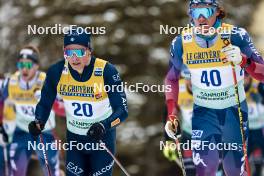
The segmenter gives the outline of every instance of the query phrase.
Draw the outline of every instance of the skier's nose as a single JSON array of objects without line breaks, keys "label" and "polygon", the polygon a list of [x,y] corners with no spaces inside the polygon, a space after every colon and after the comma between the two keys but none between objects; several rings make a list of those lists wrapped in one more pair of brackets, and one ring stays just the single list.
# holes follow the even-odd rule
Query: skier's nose
[{"label": "skier's nose", "polygon": [[72,57],[72,59],[75,63],[78,59],[78,58],[76,54],[74,53]]},{"label": "skier's nose", "polygon": [[199,23],[204,23],[206,20],[206,18],[202,15],[200,15],[198,19]]}]

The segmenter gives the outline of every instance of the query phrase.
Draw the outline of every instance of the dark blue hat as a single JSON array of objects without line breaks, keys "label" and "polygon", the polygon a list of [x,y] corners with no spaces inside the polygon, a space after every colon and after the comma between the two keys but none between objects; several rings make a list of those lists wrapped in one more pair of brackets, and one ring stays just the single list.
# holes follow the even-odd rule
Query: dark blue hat
[{"label": "dark blue hat", "polygon": [[217,0],[190,0],[189,6],[190,4],[190,6],[194,4],[211,4],[217,7],[219,6],[219,1]]},{"label": "dark blue hat", "polygon": [[37,48],[36,50],[35,50],[31,48],[36,48],[31,46],[27,46],[22,49],[21,50],[19,53],[18,57],[17,58],[18,60],[23,59],[29,59],[33,61],[34,63],[38,63],[39,61],[39,56]]},{"label": "dark blue hat", "polygon": [[69,32],[65,34],[64,39],[64,47],[71,44],[76,44],[84,46],[90,48],[90,40],[91,36],[90,33],[83,28],[81,27],[76,27],[78,28],[74,28],[68,31]]}]

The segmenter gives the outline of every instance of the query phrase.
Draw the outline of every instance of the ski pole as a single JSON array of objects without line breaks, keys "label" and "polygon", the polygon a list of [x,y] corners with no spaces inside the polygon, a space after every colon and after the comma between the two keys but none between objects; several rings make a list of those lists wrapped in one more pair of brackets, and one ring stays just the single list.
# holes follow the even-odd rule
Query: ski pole
[{"label": "ski pole", "polygon": [[[234,82],[235,94],[236,102],[238,106],[238,111],[240,126],[241,135],[242,139],[243,146],[243,150],[245,161],[245,169],[248,175],[249,176],[251,175],[250,170],[248,158],[247,153],[247,145],[245,139],[245,132],[243,126],[243,116],[241,110],[241,106],[239,94],[238,87],[237,77],[234,63],[231,63],[232,69],[233,78]],[[227,46],[230,44],[231,44],[229,40],[228,39],[224,39],[223,41],[226,47]]]},{"label": "ski pole", "polygon": [[182,167],[182,163],[181,163],[180,159],[176,158],[175,161],[178,167],[179,165],[180,169]]},{"label": "ski pole", "polygon": [[[54,129],[51,129],[52,134],[54,137],[55,141],[58,140],[56,141],[60,141],[60,139],[56,132],[55,128],[53,128]],[[61,150],[59,152],[59,157],[63,159],[64,159],[64,155],[65,157],[64,153],[64,152],[65,151]],[[48,122],[51,127],[52,125],[50,118],[49,120],[48,118]]]},{"label": "ski pole", "polygon": [[104,148],[107,152],[108,154],[109,152],[109,154],[113,159],[115,162],[120,168],[124,173],[126,176],[130,176],[130,175],[122,165],[119,161],[112,153],[106,146],[105,143],[104,144],[102,140],[99,140],[100,144],[102,144]]},{"label": "ski pole", "polygon": [[51,176],[50,165],[49,167],[47,156],[44,145],[43,137],[41,133],[39,136],[40,137],[40,141],[43,146],[43,152],[42,150],[45,162],[45,165],[48,171],[48,175]]},{"label": "ski pole", "polygon": [[183,176],[186,176],[186,173],[184,164],[182,154],[180,147],[179,143],[180,145],[180,143],[178,138],[176,134],[175,137],[175,141],[177,148],[177,150],[178,156],[181,164],[180,168],[181,166]]},{"label": "ski pole", "polygon": [[249,176],[250,176],[250,170],[248,158],[247,153],[247,145],[245,139],[245,132],[243,128],[243,118],[241,110],[241,105],[239,96],[238,87],[237,79],[236,74],[235,67],[233,63],[232,62],[232,67],[233,77],[235,85],[235,95],[238,107],[238,111],[240,124],[241,138],[242,136],[243,149],[245,160],[245,167],[247,168],[245,168]]},{"label": "ski pole", "polygon": [[9,176],[9,175],[8,172],[9,174],[8,168],[9,170],[8,164],[7,151],[7,146],[5,146],[7,145],[3,146],[4,160],[5,166],[5,176]]}]

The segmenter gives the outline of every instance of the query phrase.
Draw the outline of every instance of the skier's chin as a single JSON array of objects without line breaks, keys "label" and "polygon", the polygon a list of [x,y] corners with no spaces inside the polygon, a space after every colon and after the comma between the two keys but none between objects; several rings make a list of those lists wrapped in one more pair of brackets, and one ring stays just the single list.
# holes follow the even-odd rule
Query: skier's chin
[{"label": "skier's chin", "polygon": [[82,68],[82,64],[80,63],[72,63],[71,65],[73,69],[77,69],[78,70]]},{"label": "skier's chin", "polygon": [[72,63],[73,66],[77,66],[81,65],[81,63]]}]

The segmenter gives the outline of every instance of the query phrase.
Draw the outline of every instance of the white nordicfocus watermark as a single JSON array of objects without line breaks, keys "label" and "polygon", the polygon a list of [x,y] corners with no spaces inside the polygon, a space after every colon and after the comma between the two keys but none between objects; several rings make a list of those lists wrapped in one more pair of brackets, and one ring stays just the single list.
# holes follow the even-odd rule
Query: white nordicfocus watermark
[{"label": "white nordicfocus watermark", "polygon": [[52,34],[56,35],[67,34],[71,34],[72,31],[76,31],[79,34],[83,33],[97,35],[102,35],[106,34],[106,28],[105,26],[101,26],[97,27],[93,26],[82,27],[75,25],[71,25],[53,24],[55,25],[47,26],[29,25],[27,25],[27,34],[30,35],[48,35]]},{"label": "white nordicfocus watermark", "polygon": [[231,29],[230,27],[222,26],[216,28],[214,27],[209,27],[206,25],[199,26],[195,26],[188,24],[184,27],[180,26],[178,26],[160,25],[159,30],[159,32],[162,36],[163,34],[168,35],[178,35],[182,34],[182,31],[188,31],[189,34],[193,34],[214,35],[215,33],[222,34],[240,34],[241,28],[235,27],[235,26]]},{"label": "white nordicfocus watermark", "polygon": [[158,93],[171,92],[172,90],[171,85],[166,85],[150,84],[152,85],[141,83],[129,84],[126,82],[122,82],[121,84],[117,85],[108,85],[98,84],[94,84],[94,88],[95,92],[103,92],[101,91],[108,92],[130,92],[134,93],[136,92],[140,92],[149,93],[147,92]]},{"label": "white nordicfocus watermark", "polygon": [[28,141],[28,145],[27,149],[30,150],[62,150],[66,151],[71,150],[85,150],[92,151],[105,150],[104,146],[106,145],[103,143],[80,143],[76,141],[70,141],[66,143],[64,143],[60,140],[55,140],[55,141],[50,143],[46,142],[45,144],[35,141]]},{"label": "white nordicfocus watermark", "polygon": [[180,149],[188,151],[191,150],[213,150],[224,151],[222,150],[229,151],[243,151],[243,146],[242,144],[234,143],[212,143],[208,141],[194,140],[186,140],[188,141],[184,143],[180,143],[177,145],[176,143],[165,141],[167,142],[161,141],[160,142],[160,150],[162,150],[165,148],[169,148],[172,150],[176,150]]},{"label": "white nordicfocus watermark", "polygon": [[146,93],[150,92],[154,93],[158,93],[171,92],[172,90],[171,85],[166,85],[150,84],[152,85],[141,83],[129,84],[126,82],[121,82],[121,83],[109,85],[106,85],[102,83],[100,84],[94,83],[93,85],[87,86],[83,85],[81,86],[64,84],[60,84],[59,87],[59,92],[61,95],[80,96],[85,96],[89,94],[89,96],[96,96],[97,99],[101,98],[102,92],[109,92],[111,93],[116,92],[121,93],[125,92],[136,93],[142,92]]}]

